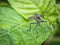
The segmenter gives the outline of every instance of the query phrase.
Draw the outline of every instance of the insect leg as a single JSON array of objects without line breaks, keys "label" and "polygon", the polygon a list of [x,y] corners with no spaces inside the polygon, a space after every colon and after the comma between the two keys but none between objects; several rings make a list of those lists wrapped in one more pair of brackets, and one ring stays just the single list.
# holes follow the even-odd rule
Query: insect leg
[{"label": "insect leg", "polygon": [[37,34],[36,37],[36,38],[39,37],[38,34],[38,30],[35,30]]},{"label": "insect leg", "polygon": [[50,28],[47,23],[46,21],[46,27],[50,30],[51,30],[51,26]]},{"label": "insect leg", "polygon": [[46,25],[46,27],[50,30],[52,29],[48,26],[47,21],[45,21]]},{"label": "insect leg", "polygon": [[38,25],[37,22],[35,27],[36,28],[34,28],[37,34],[36,39],[38,36],[38,30],[36,30],[36,29]]},{"label": "insect leg", "polygon": [[39,24],[39,25],[44,32],[46,32],[44,28]]},{"label": "insect leg", "polygon": [[35,23],[30,23],[29,30],[30,32],[31,29],[31,25],[33,24],[37,24]]}]

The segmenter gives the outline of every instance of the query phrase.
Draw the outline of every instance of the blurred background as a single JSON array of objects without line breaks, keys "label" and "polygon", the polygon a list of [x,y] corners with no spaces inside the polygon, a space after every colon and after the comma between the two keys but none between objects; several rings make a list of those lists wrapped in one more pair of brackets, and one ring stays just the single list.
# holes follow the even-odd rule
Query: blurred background
[{"label": "blurred background", "polygon": [[42,45],[60,45],[60,0],[56,0],[56,5],[59,11],[59,15],[56,20],[56,22],[57,24],[55,29],[53,30],[56,30],[54,34],[50,37],[49,36],[49,40],[48,38],[44,43],[43,41]]},{"label": "blurred background", "polygon": [[[43,41],[42,45],[60,45],[60,15],[59,15],[56,20],[56,24],[57,23],[55,28],[54,26],[54,30],[57,30],[53,32],[55,33],[44,42]],[[8,6],[8,5],[7,2],[8,4],[7,0],[0,0],[0,6]],[[60,13],[60,0],[56,0],[56,5]],[[3,2],[2,3],[2,1],[3,1]]]}]

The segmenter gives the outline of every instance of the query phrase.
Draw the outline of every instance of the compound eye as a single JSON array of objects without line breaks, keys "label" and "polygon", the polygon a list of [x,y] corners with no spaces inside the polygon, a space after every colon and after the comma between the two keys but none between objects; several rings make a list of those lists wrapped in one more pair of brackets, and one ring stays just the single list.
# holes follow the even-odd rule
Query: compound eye
[{"label": "compound eye", "polygon": [[41,16],[42,18],[42,15],[38,14],[40,18]]},{"label": "compound eye", "polygon": [[40,19],[40,17],[37,17],[37,19]]},{"label": "compound eye", "polygon": [[39,19],[43,16],[39,14],[34,14],[37,19]]}]

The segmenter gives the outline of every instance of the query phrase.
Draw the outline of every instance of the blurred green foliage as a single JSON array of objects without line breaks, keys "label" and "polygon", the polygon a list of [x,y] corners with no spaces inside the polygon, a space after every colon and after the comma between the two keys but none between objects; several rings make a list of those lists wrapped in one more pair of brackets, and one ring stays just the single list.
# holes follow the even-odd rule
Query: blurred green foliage
[{"label": "blurred green foliage", "polygon": [[60,0],[55,0],[57,1],[57,5],[56,3],[59,13],[59,17],[58,15],[56,22],[57,22],[57,27],[55,35],[55,37],[60,37]]},{"label": "blurred green foliage", "polygon": [[56,3],[60,3],[60,0],[56,0]]},{"label": "blurred green foliage", "polygon": [[[57,30],[53,32],[55,32],[52,39],[53,39],[53,41],[51,40],[45,44],[42,45],[60,45],[60,39],[59,41],[60,37],[60,14],[57,15],[59,15],[56,19],[56,25],[52,25],[57,27],[54,27],[54,30]],[[7,0],[0,0],[0,6],[4,7],[2,6],[8,6],[9,5]],[[56,5],[58,9],[59,13],[60,11],[60,0],[56,0],[57,5],[56,3]],[[53,22],[52,22],[53,24],[55,23]],[[55,37],[56,37],[56,38],[55,39]],[[58,39],[57,40],[57,38],[58,38]],[[44,43],[45,43],[45,42],[44,41]]]},{"label": "blurred green foliage", "polygon": [[56,26],[55,30],[56,30],[53,36],[54,37],[50,39],[52,40],[45,41],[42,45],[60,45],[60,0],[56,0],[56,5],[58,9],[59,13],[58,11],[59,14],[57,15],[59,15],[56,20],[56,23],[58,23],[54,26]]}]

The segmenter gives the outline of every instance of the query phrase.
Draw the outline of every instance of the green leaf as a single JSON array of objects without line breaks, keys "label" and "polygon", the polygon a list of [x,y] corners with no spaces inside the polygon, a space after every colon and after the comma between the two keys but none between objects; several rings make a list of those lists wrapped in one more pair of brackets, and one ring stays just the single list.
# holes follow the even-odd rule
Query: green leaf
[{"label": "green leaf", "polygon": [[45,16],[46,15],[52,14],[55,10],[55,6],[54,8],[55,4],[55,0],[8,0],[12,7],[20,14],[25,18],[27,19],[28,17],[32,16],[32,15],[37,13]]},{"label": "green leaf", "polygon": [[[17,14],[13,9],[6,7],[0,7],[0,45],[41,45],[42,41],[43,42],[49,37],[51,29],[47,28],[46,25],[48,24],[44,23],[41,23],[41,26],[44,28],[42,28],[38,26],[37,28],[33,28],[36,26],[33,24],[30,31],[28,31],[30,27],[30,22],[26,21],[22,16]],[[36,31],[37,31],[37,32],[36,33]],[[45,33],[45,31],[46,31],[46,32]],[[37,33],[38,33],[38,34],[37,35]],[[37,36],[37,37],[36,38],[36,36]]]}]

